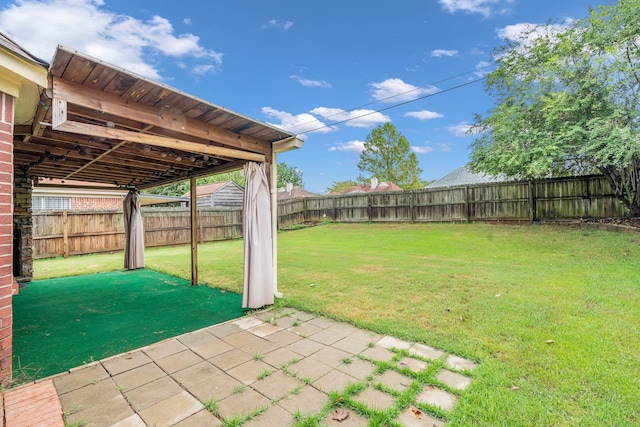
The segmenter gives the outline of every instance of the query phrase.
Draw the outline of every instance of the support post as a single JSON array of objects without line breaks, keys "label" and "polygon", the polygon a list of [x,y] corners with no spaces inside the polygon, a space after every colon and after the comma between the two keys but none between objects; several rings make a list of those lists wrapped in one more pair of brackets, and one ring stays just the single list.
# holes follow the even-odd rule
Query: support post
[{"label": "support post", "polygon": [[191,219],[190,223],[191,227],[191,279],[191,285],[195,287],[198,283],[198,262],[197,258],[198,240],[197,208],[197,189],[196,178],[192,177],[190,180],[190,213]]},{"label": "support post", "polygon": [[270,168],[269,182],[271,201],[271,223],[272,245],[272,265],[274,284],[274,294],[276,298],[282,298],[283,294],[278,291],[277,257],[277,241],[278,219],[277,196],[277,156],[275,152],[272,152]]},{"label": "support post", "polygon": [[63,210],[62,216],[63,234],[63,259],[67,259],[69,255],[68,234],[69,225],[68,224],[68,215],[67,210]]},{"label": "support post", "polygon": [[529,221],[532,225],[535,220],[536,209],[535,208],[535,200],[533,192],[533,185],[532,181],[528,181],[528,185],[529,209]]}]

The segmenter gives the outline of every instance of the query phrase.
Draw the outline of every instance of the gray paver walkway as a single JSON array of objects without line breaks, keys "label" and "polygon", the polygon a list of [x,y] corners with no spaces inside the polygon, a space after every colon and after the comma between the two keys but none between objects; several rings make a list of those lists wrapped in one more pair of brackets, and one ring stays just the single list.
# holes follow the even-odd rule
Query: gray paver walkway
[{"label": "gray paver walkway", "polygon": [[[308,425],[329,426],[364,426],[375,416],[378,420],[384,410],[389,422],[405,426],[445,426],[447,416],[472,382],[471,374],[477,365],[473,362],[430,347],[368,332],[343,323],[287,308],[266,311],[190,333],[81,367],[51,378],[59,396],[67,423],[88,426],[221,426],[227,424],[250,426],[291,426],[306,420]],[[342,422],[332,418],[335,409],[348,414]],[[412,401],[411,405],[399,406],[400,401]]]}]

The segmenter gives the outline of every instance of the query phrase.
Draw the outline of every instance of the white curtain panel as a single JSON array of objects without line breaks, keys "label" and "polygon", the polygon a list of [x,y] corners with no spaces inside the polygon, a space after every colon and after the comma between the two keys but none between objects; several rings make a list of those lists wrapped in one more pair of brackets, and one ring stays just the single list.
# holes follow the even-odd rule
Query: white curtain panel
[{"label": "white curtain panel", "polygon": [[144,233],[142,215],[140,205],[140,195],[138,191],[134,190],[130,190],[124,200],[123,205],[125,234],[124,268],[131,270],[143,268],[145,264],[144,255]]},{"label": "white curtain panel", "polygon": [[243,220],[244,242],[244,284],[242,308],[258,308],[274,303],[274,280],[272,268],[273,255],[272,248],[270,196],[268,181],[265,170],[265,165],[252,162],[248,162],[245,166],[245,183]]}]

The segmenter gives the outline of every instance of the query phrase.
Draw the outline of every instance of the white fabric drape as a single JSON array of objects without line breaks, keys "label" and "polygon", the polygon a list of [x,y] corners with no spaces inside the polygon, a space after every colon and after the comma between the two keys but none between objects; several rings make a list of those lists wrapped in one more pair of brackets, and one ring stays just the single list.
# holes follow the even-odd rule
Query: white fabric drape
[{"label": "white fabric drape", "polygon": [[242,308],[258,308],[274,303],[274,281],[272,267],[273,254],[272,249],[270,195],[269,188],[264,164],[259,164],[249,161],[245,166],[245,183],[243,220],[244,242],[244,283]]},{"label": "white fabric drape", "polygon": [[140,205],[140,195],[138,191],[134,190],[130,190],[124,200],[123,204],[125,235],[124,268],[131,270],[143,268],[145,264],[144,255],[144,234],[143,223]]}]

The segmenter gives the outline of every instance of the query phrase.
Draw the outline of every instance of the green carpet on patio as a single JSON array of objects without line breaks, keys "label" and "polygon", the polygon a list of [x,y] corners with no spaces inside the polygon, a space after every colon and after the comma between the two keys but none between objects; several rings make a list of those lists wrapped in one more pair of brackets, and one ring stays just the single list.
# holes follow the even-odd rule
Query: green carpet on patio
[{"label": "green carpet on patio", "polygon": [[190,281],[146,269],[131,271],[122,270],[113,272],[45,280],[31,282],[13,298],[13,360],[14,378],[38,379],[65,371],[70,368],[134,349],[178,335],[242,316],[245,312],[241,307],[241,295],[205,286],[190,286]]}]

